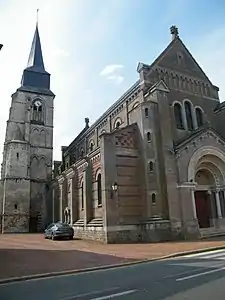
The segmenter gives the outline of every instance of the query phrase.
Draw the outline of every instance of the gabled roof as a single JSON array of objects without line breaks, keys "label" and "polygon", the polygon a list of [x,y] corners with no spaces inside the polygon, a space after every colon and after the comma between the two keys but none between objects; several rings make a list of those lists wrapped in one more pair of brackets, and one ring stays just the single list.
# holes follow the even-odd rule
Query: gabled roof
[{"label": "gabled roof", "polygon": [[[153,69],[154,67],[159,66],[164,67],[170,69],[176,69],[176,62],[171,61],[170,65],[166,66],[168,61],[166,62],[167,58],[172,58],[172,54],[177,55],[177,52],[180,52],[184,54],[188,61],[191,65],[191,70],[189,71],[196,75],[196,77],[206,80],[209,84],[218,89],[218,87],[214,86],[208,77],[199,65],[195,59],[182,41],[178,35],[177,35],[161,53],[149,66],[139,62],[137,70],[139,73],[141,69],[149,69],[149,71]],[[183,65],[180,70],[182,72],[188,71],[188,67],[186,70]]]},{"label": "gabled roof", "polygon": [[180,149],[184,147],[188,144],[194,139],[197,137],[202,135],[203,133],[208,132],[210,131],[221,139],[225,144],[225,139],[212,127],[211,127],[209,123],[206,123],[204,126],[193,131],[190,135],[183,138],[176,142],[174,142],[174,149],[175,151]]}]

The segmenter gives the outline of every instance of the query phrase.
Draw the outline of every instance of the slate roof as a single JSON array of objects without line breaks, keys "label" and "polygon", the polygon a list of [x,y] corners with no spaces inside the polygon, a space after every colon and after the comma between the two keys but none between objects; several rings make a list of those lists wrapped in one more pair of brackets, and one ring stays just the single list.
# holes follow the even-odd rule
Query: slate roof
[{"label": "slate roof", "polygon": [[39,34],[38,25],[36,25],[35,31],[31,47],[28,61],[27,66],[23,72],[23,74],[21,82],[21,88],[18,90],[31,90],[32,92],[33,87],[37,92],[41,93],[44,92],[46,95],[46,91],[51,89],[50,88],[50,74],[45,70],[43,58],[40,38]]}]

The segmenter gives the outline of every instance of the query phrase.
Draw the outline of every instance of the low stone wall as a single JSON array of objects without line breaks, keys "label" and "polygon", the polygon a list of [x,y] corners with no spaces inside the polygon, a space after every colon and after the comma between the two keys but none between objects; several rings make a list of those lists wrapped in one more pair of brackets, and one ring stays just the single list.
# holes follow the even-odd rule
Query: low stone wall
[{"label": "low stone wall", "polygon": [[200,234],[198,223],[198,221],[193,219],[188,221],[183,222],[182,227],[182,232],[181,237],[186,240],[196,240],[200,239],[201,235]]},{"label": "low stone wall", "polygon": [[29,232],[29,216],[24,214],[6,214],[2,216],[2,233],[25,233]]},{"label": "low stone wall", "polygon": [[103,229],[103,226],[73,226],[74,232],[74,237],[80,239],[88,240],[92,240],[97,241],[102,243],[106,243],[106,234]]},{"label": "low stone wall", "polygon": [[171,229],[171,225],[169,220],[160,220],[156,221],[149,221],[147,222],[143,225],[141,225],[142,241],[145,242],[152,242],[169,241],[173,239],[173,237]]},{"label": "low stone wall", "polygon": [[144,223],[138,224],[125,225],[108,227],[105,233],[103,226],[79,226],[73,225],[74,230],[75,238],[87,240],[92,240],[97,241],[103,243],[113,244],[124,243],[134,243],[153,242],[168,241],[173,239],[173,235],[171,229],[170,221],[166,220],[160,220],[156,221],[149,221]]},{"label": "low stone wall", "polygon": [[121,226],[117,226],[114,228],[108,228],[107,237],[107,243],[131,243],[156,242],[172,240],[172,236],[170,224],[170,221],[166,220],[162,220],[158,221],[150,221],[139,224]]}]

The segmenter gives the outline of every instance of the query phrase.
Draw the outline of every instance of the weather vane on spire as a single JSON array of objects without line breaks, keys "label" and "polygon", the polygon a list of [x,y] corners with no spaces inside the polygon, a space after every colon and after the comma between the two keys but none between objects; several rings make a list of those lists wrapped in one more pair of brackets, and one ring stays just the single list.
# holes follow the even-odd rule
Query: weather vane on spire
[{"label": "weather vane on spire", "polygon": [[39,9],[37,9],[37,10],[36,23],[38,27],[38,19]]}]

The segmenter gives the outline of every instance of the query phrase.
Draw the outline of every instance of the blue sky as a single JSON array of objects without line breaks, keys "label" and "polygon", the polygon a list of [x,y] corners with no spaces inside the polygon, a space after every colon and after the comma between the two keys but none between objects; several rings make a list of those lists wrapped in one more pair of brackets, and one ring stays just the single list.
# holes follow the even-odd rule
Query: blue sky
[{"label": "blue sky", "polygon": [[39,8],[39,26],[46,69],[52,74],[52,91],[56,94],[55,107],[54,159],[61,159],[60,146],[69,144],[74,137],[83,129],[85,117],[89,117],[91,124],[124,92],[139,78],[136,69],[138,62],[151,63],[169,43],[171,39],[169,31],[170,26],[174,24],[178,26],[181,38],[205,71],[214,84],[219,86],[221,101],[225,99],[225,89],[224,85],[225,71],[225,4],[224,0],[206,1],[200,0],[196,1],[170,0],[157,1],[151,0],[51,0],[0,0],[0,42],[5,45],[0,54],[0,64],[1,68],[0,81],[1,100],[0,125],[3,129],[0,135],[0,149],[3,146],[6,122],[11,101],[10,96],[19,86],[23,69],[27,61],[35,27],[36,17],[36,9]]}]

